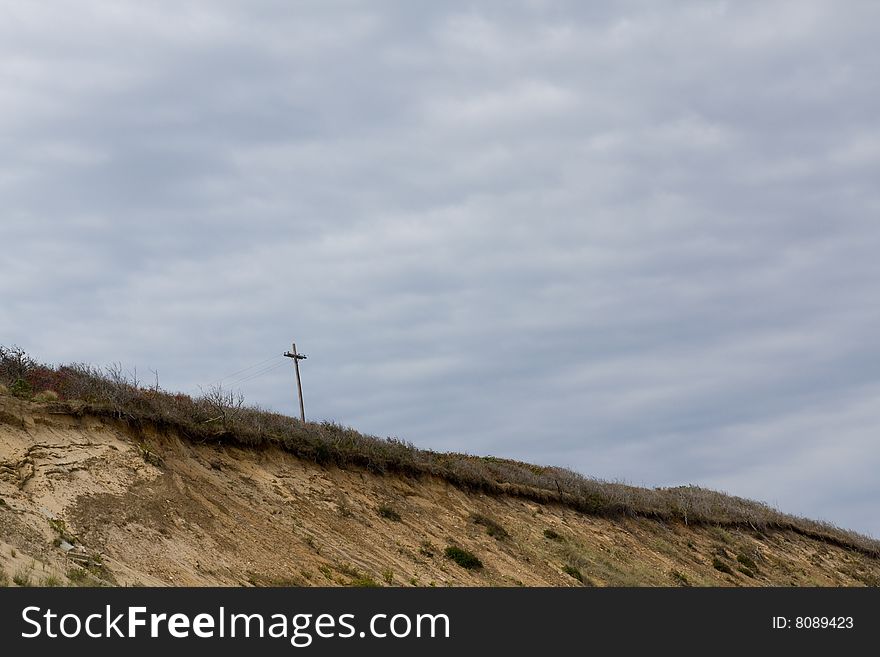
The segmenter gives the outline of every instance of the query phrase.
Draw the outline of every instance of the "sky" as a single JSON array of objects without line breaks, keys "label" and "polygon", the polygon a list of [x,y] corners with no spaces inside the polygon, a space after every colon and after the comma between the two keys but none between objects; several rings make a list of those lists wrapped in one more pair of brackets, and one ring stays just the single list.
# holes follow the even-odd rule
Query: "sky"
[{"label": "sky", "polygon": [[301,366],[307,416],[410,441],[419,447],[505,457],[570,468],[588,476],[652,487],[694,483],[880,537],[880,303],[880,43],[876,38],[880,4],[868,1],[493,2],[97,1],[39,3],[9,0],[0,5],[0,344],[17,344],[44,362],[118,363],[167,389],[195,394],[218,384],[243,392],[248,402],[290,414],[299,412],[291,360],[280,356],[294,342],[308,357]]}]

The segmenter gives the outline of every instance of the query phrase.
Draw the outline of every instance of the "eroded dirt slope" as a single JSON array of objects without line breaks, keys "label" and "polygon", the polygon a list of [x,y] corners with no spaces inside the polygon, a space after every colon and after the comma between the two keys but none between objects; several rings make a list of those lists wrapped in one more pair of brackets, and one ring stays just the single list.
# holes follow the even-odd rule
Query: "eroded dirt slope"
[{"label": "eroded dirt slope", "polygon": [[[459,585],[526,586],[635,585],[806,585],[861,586],[880,583],[880,560],[867,555],[788,532],[764,532],[665,523],[641,518],[608,519],[585,516],[563,506],[469,493],[436,478],[412,478],[322,467],[274,449],[249,450],[209,444],[192,444],[148,428],[135,430],[120,422],[52,413],[49,407],[0,395],[0,584],[226,585],[340,585],[363,584],[434,586]],[[483,562],[481,569],[467,570],[444,555],[450,545],[470,551]]]}]

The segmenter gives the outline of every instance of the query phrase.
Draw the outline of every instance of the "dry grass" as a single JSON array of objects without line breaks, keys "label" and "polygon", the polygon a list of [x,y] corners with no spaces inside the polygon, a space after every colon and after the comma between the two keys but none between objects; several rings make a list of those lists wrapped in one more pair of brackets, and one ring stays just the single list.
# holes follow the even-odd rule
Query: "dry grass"
[{"label": "dry grass", "polygon": [[51,390],[45,390],[33,396],[33,401],[43,403],[47,402],[58,401],[59,397],[58,394]]},{"label": "dry grass", "polygon": [[305,422],[260,408],[244,406],[241,399],[216,388],[199,399],[141,386],[135,375],[125,373],[119,364],[103,370],[82,363],[49,368],[36,362],[19,349],[0,347],[0,385],[10,394],[30,399],[32,390],[44,390],[42,403],[52,412],[109,418],[126,424],[137,435],[146,426],[173,433],[196,443],[228,443],[253,448],[278,447],[300,458],[320,464],[361,467],[375,473],[393,472],[414,476],[437,476],[459,487],[488,494],[511,495],[541,503],[560,503],[585,514],[604,516],[639,516],[691,524],[749,528],[753,530],[783,529],[875,556],[880,555],[880,541],[825,523],[784,514],[764,504],[694,486],[648,489],[588,478],[567,469],[534,465],[503,459],[417,449],[411,444],[397,439],[372,437],[332,422]]},{"label": "dry grass", "polygon": [[32,576],[33,572],[33,566],[20,568],[13,576],[13,582],[20,587],[29,587],[33,586]]}]

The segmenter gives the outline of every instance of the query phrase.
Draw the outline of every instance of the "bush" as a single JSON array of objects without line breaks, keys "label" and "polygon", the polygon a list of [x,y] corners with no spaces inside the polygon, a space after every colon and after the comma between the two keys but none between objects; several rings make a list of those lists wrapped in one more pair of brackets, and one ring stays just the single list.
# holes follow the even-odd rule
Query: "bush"
[{"label": "bush", "polygon": [[21,398],[29,398],[31,395],[32,389],[29,383],[23,379],[19,379],[14,382],[10,388],[10,392],[13,396]]},{"label": "bush", "polygon": [[58,587],[62,586],[61,580],[55,575],[50,575],[43,579],[42,586],[45,587]]},{"label": "bush", "polygon": [[579,569],[574,566],[570,565],[564,565],[562,568],[563,572],[564,572],[573,578],[582,583],[584,583],[584,577]]},{"label": "bush", "polygon": [[368,576],[362,576],[358,578],[353,580],[349,584],[350,587],[361,588],[367,588],[380,587],[381,585],[374,580]]},{"label": "bush", "polygon": [[445,556],[467,570],[474,570],[481,569],[483,565],[480,559],[472,553],[467,550],[454,546],[448,546],[445,550]]},{"label": "bush", "polygon": [[[55,518],[49,518],[48,522],[51,528],[55,531],[59,538],[73,545],[77,543],[78,541],[77,537],[70,532],[63,520]],[[60,546],[60,543],[56,547]]]},{"label": "bush", "polygon": [[562,541],[562,536],[552,529],[545,529],[543,533],[545,538],[556,541]]},{"label": "bush", "polygon": [[14,574],[13,578],[13,582],[17,585],[21,587],[28,587],[32,586],[31,576],[32,572],[32,568],[21,568]]},{"label": "bush", "polygon": [[713,567],[717,570],[724,573],[732,575],[734,574],[731,568],[727,564],[717,557],[713,557]]},{"label": "bush", "polygon": [[739,553],[736,558],[739,563],[746,568],[753,572],[757,572],[758,568],[754,560],[750,557],[744,553]]},{"label": "bush", "polygon": [[29,357],[25,351],[14,345],[11,347],[0,346],[0,377],[8,383],[24,379],[28,374],[36,365],[35,361]]},{"label": "bush", "polygon": [[677,570],[673,569],[670,573],[670,575],[675,582],[680,586],[690,586],[690,583],[686,575]]},{"label": "bush", "polygon": [[401,517],[397,511],[392,508],[388,506],[381,506],[376,510],[379,516],[392,521],[397,522],[401,522]]},{"label": "bush", "polygon": [[79,567],[68,569],[66,574],[68,579],[74,584],[80,586],[84,586],[91,576],[89,572],[86,569]]},{"label": "bush", "polygon": [[161,456],[152,451],[148,446],[143,443],[137,443],[138,450],[143,460],[147,463],[159,468],[164,468],[165,464]]},{"label": "bush", "polygon": [[738,570],[750,578],[756,578],[756,574],[750,569],[746,566],[740,565],[738,568]]},{"label": "bush", "polygon": [[476,524],[484,526],[486,529],[486,533],[497,540],[502,540],[509,537],[509,533],[498,523],[492,519],[479,514],[474,514],[471,518]]}]

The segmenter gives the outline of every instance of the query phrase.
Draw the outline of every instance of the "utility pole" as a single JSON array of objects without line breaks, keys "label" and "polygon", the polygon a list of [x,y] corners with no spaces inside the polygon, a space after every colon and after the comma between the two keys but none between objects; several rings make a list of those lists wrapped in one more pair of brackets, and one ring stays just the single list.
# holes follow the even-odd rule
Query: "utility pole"
[{"label": "utility pole", "polygon": [[302,354],[297,353],[296,345],[293,343],[291,352],[285,352],[283,355],[294,360],[300,407],[301,420],[305,423],[304,405],[299,366],[299,360],[307,359],[307,356]]}]

